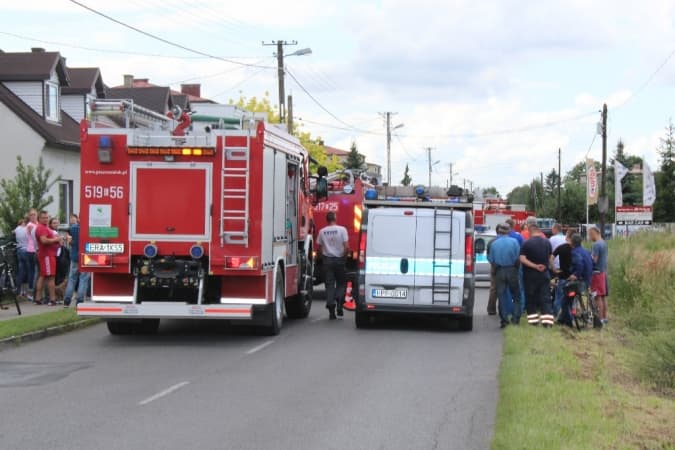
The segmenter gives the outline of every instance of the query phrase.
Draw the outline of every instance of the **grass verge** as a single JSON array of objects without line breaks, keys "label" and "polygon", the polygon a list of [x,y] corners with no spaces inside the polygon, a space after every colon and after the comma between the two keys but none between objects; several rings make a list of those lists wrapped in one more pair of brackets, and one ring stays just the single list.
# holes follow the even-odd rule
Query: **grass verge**
[{"label": "grass verge", "polygon": [[623,343],[625,338],[611,329],[578,333],[558,328],[551,330],[523,326],[508,328],[505,333],[504,352],[499,381],[500,394],[492,449],[652,449],[675,448],[675,401],[672,396],[661,394],[650,389],[630,374],[627,365],[632,356]]},{"label": "grass verge", "polygon": [[610,241],[609,270],[610,290],[609,305],[611,324],[601,331],[591,330],[580,333],[562,327],[549,330],[525,326],[505,329],[503,356],[499,378],[500,392],[492,449],[675,449],[675,295],[675,235],[658,233],[640,235],[624,240]]},{"label": "grass verge", "polygon": [[18,316],[14,319],[10,319],[0,322],[0,339],[13,336],[17,336],[36,331],[44,330],[48,328],[77,322],[83,319],[77,316],[75,310],[70,308],[66,309],[61,308],[57,310],[29,316]]}]

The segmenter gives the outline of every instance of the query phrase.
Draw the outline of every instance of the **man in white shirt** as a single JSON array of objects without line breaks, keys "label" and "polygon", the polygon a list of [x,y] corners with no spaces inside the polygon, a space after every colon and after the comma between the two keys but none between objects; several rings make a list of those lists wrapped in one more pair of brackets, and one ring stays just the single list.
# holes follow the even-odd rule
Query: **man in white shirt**
[{"label": "man in white shirt", "polygon": [[326,218],[328,225],[319,231],[316,244],[319,246],[319,251],[322,256],[326,294],[326,306],[329,311],[329,319],[332,320],[336,319],[336,303],[337,305],[337,316],[343,316],[343,306],[346,284],[345,259],[348,249],[348,236],[346,228],[336,224],[336,214],[333,212],[328,212]]},{"label": "man in white shirt", "polygon": [[[555,251],[557,247],[565,243],[566,241],[565,235],[563,234],[562,227],[561,223],[555,223],[552,227],[552,234],[549,240],[553,251]],[[554,266],[556,271],[560,269],[560,265],[559,258],[556,256],[554,260]]]}]

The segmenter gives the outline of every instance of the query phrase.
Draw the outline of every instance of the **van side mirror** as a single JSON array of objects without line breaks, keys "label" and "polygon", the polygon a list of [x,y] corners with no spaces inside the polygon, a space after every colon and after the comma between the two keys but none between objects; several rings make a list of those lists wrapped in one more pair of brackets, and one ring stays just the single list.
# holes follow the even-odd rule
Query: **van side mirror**
[{"label": "van side mirror", "polygon": [[475,254],[480,254],[484,253],[486,248],[484,239],[480,238],[477,238],[474,245],[474,250]]}]

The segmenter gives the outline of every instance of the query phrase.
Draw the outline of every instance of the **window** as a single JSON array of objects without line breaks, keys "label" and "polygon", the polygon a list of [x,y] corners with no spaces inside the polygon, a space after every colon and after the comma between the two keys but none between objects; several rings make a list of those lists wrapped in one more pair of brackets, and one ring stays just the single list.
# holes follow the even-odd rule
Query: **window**
[{"label": "window", "polygon": [[60,180],[58,184],[59,191],[58,194],[59,207],[58,214],[59,221],[62,223],[68,223],[69,218],[73,211],[72,207],[73,203],[73,180]]},{"label": "window", "polygon": [[60,116],[59,112],[60,108],[59,103],[59,89],[57,84],[48,81],[45,85],[45,118],[52,121],[60,121]]}]

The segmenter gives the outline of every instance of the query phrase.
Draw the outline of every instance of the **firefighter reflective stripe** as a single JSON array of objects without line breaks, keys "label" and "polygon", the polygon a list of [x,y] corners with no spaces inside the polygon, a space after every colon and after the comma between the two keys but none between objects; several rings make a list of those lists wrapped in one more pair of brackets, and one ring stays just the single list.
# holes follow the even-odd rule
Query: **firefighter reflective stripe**
[{"label": "firefighter reflective stripe", "polygon": [[553,325],[554,323],[554,316],[549,314],[543,314],[545,315],[541,315],[540,320],[541,318],[541,323],[544,325]]},{"label": "firefighter reflective stripe", "polygon": [[[426,276],[434,276],[434,260],[431,258],[413,258],[391,257],[376,257],[366,256],[366,267],[365,271],[367,275],[392,275],[405,276],[409,275]],[[452,268],[451,277],[464,277],[464,260],[452,260]],[[436,267],[435,274],[436,277],[447,277],[448,271],[447,267]],[[407,273],[401,273],[401,259],[407,259],[409,269]],[[436,260],[436,264],[447,264],[447,261]]]},{"label": "firefighter reflective stripe", "polygon": [[538,325],[540,321],[540,317],[539,314],[528,314],[527,318],[528,322],[528,324],[534,325]]}]

